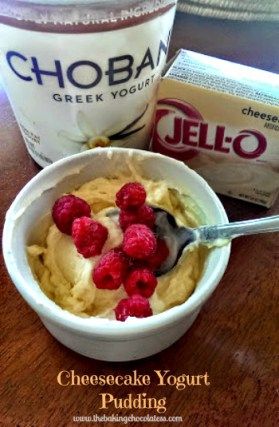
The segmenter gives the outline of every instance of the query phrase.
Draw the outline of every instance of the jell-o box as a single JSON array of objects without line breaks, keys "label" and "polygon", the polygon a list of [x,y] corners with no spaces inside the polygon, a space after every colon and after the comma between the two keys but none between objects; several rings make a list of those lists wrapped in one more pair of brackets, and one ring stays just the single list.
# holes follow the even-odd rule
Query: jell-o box
[{"label": "jell-o box", "polygon": [[151,149],[184,162],[204,177],[216,192],[269,207],[275,202],[279,187],[279,75],[186,50],[180,50],[167,69],[159,87],[155,124],[151,145]]}]

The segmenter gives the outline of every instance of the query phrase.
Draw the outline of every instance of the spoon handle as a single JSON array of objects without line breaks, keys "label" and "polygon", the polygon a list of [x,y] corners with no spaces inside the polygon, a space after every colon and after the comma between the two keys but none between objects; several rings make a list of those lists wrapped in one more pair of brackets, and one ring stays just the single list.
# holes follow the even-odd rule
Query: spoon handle
[{"label": "spoon handle", "polygon": [[199,235],[198,238],[200,242],[210,242],[217,239],[229,239],[245,235],[273,232],[279,231],[279,215],[272,216],[258,219],[234,222],[228,224],[213,226],[207,226],[201,227],[197,230]]}]

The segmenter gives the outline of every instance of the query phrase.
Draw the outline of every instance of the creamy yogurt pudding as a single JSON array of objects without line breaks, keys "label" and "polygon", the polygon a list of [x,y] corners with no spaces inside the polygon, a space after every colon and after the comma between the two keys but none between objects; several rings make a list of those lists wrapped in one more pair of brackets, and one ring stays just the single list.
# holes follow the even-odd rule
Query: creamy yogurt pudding
[{"label": "creamy yogurt pudding", "polygon": [[176,0],[158,0],[90,1],[37,0],[36,2],[16,0],[0,0],[0,68],[4,83],[25,142],[30,155],[43,167],[65,156],[96,147],[112,145],[144,148],[148,146],[157,87],[165,61],[175,10]]},{"label": "creamy yogurt pudding", "polygon": [[[138,172],[131,168],[129,174],[112,178],[98,178],[84,184],[72,194],[85,200],[91,206],[91,216],[108,229],[108,237],[100,255],[87,258],[78,253],[71,236],[61,233],[53,222],[49,227],[44,242],[27,248],[29,262],[33,273],[45,294],[62,308],[82,317],[96,316],[111,319],[115,319],[114,309],[121,299],[128,297],[122,284],[117,290],[99,289],[95,286],[92,277],[92,271],[104,253],[120,245],[123,239],[123,232],[118,223],[108,216],[106,212],[115,207],[115,197],[121,187],[127,182],[136,181],[144,186],[147,196],[146,202],[150,205],[160,207],[172,213],[180,224],[193,227],[204,222],[205,217],[202,211],[188,195],[179,193],[176,189],[168,187],[167,183],[163,181],[154,181],[143,178]],[[203,271],[207,250],[202,247],[193,247],[183,254],[178,264],[168,273],[157,278],[157,286],[149,301],[153,314],[160,313],[174,306],[182,303],[192,294]]]}]

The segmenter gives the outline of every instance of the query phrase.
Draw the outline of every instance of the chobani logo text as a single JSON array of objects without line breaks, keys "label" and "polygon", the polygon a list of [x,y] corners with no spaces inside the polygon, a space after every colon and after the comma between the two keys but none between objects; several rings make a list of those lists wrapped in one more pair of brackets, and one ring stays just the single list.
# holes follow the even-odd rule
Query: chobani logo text
[{"label": "chobani logo text", "polygon": [[125,83],[129,81],[141,78],[144,70],[151,71],[158,67],[161,61],[166,56],[168,42],[165,44],[161,39],[157,48],[152,52],[149,46],[140,60],[136,62],[134,58],[131,54],[124,54],[120,56],[111,57],[107,59],[107,64],[105,70],[96,60],[86,59],[77,61],[66,65],[60,60],[56,59],[51,61],[48,67],[42,65],[42,61],[38,58],[34,56],[29,57],[18,51],[8,51],[6,54],[6,61],[11,71],[20,79],[27,82],[34,82],[40,85],[44,85],[50,78],[53,83],[56,81],[57,87],[64,88],[70,84],[75,87],[81,89],[90,89],[94,88],[102,81],[106,78],[108,86],[112,86]]},{"label": "chobani logo text", "polygon": [[152,144],[153,144],[153,150],[170,156],[182,161],[190,159],[197,155],[199,150],[210,150],[222,153],[229,153],[233,152],[238,156],[245,159],[255,159],[261,156],[265,152],[267,144],[265,136],[257,130],[252,130],[246,129],[240,130],[237,134],[231,135],[224,125],[220,125],[210,124],[206,122],[196,108],[190,104],[177,99],[163,99],[158,102],[155,123],[155,127]]}]

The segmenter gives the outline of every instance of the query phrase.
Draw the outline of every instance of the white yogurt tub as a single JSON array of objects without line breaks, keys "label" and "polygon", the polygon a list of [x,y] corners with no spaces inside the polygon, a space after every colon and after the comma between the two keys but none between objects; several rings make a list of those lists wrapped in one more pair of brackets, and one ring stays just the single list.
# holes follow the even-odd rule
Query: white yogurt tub
[{"label": "white yogurt tub", "polygon": [[125,0],[118,2],[107,0],[80,0],[76,1],[50,0],[25,1],[21,0],[0,0],[0,68],[4,84],[28,150],[37,163],[44,167],[61,158],[90,148],[113,145],[140,148],[146,148],[149,141],[157,87],[166,58],[169,39],[175,11],[176,0]]}]

